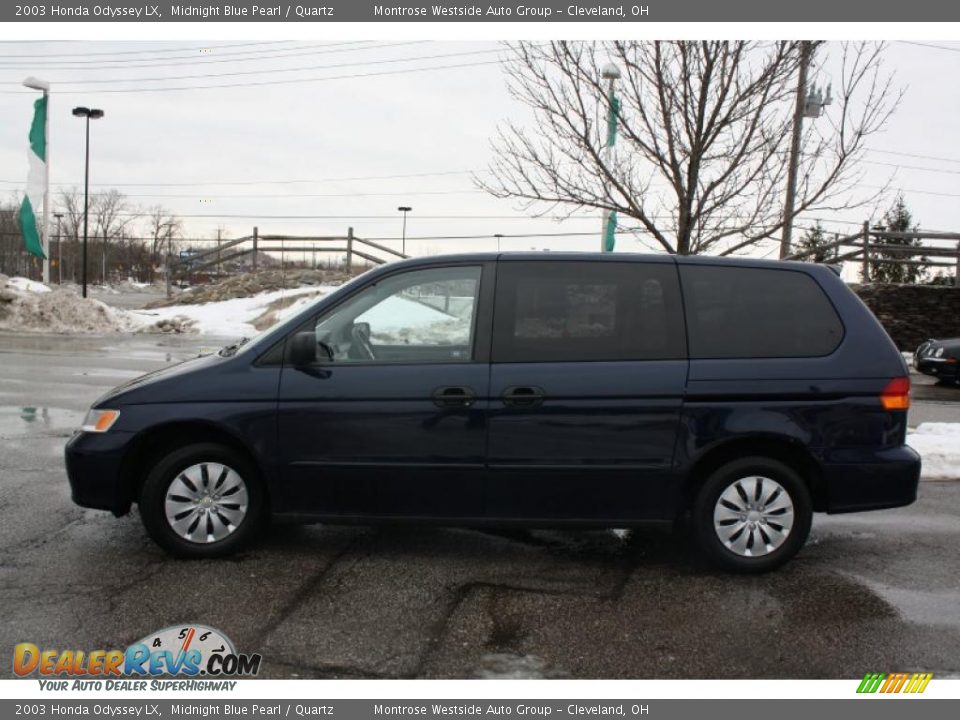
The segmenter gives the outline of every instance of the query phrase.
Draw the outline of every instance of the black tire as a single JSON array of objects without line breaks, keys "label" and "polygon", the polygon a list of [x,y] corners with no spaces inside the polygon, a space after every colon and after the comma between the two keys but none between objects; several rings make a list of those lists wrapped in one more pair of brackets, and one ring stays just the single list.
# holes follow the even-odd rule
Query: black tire
[{"label": "black tire", "polygon": [[[806,484],[797,471],[781,461],[762,457],[748,457],[725,464],[710,474],[697,493],[692,510],[692,523],[698,546],[712,563],[726,570],[741,573],[762,573],[776,569],[792,558],[803,546],[809,534],[812,520],[812,501]],[[714,516],[721,495],[729,488],[734,489],[737,480],[759,477],[774,481],[786,492],[793,507],[793,524],[780,543],[771,551],[752,556],[745,556],[728,547],[720,537]],[[764,516],[763,523],[769,536],[761,534],[760,523],[756,523],[757,530],[746,531],[755,538],[772,537],[771,527],[775,521],[781,522],[774,517],[769,520]],[[748,484],[742,483],[741,489]]]},{"label": "black tire", "polygon": [[[158,460],[150,470],[142,488],[139,500],[139,509],[142,521],[150,537],[167,552],[177,557],[188,558],[208,558],[229,555],[247,544],[261,528],[266,515],[263,483],[254,465],[248,458],[226,446],[214,443],[197,443],[173,450]],[[232,531],[223,538],[210,542],[188,540],[175,532],[167,518],[165,501],[171,485],[185,470],[208,463],[222,465],[231,469],[240,477],[246,493],[245,514]]]}]

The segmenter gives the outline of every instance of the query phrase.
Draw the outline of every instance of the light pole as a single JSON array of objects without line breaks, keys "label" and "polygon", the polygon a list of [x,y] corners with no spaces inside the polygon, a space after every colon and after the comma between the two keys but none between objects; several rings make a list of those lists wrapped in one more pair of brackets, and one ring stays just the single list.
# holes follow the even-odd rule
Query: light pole
[{"label": "light pole", "polygon": [[499,253],[501,250],[501,239],[505,236],[502,234],[498,234],[493,235],[496,239],[497,243],[497,252]]},{"label": "light pole", "polygon": [[44,185],[42,229],[42,242],[44,255],[42,267],[42,279],[44,283],[49,283],[49,176],[50,168],[49,135],[49,100],[50,86],[49,82],[30,76],[21,83],[28,88],[41,91],[43,95],[44,103]]},{"label": "light pole", "polygon": [[[619,101],[615,93],[615,81],[622,75],[616,65],[609,63],[603,67],[601,73],[603,79],[608,81],[607,96],[608,111],[607,120],[607,131],[603,151],[603,162],[608,167],[612,164],[614,153],[619,113]],[[614,248],[616,224],[617,220],[616,211],[612,210],[603,212],[601,230],[601,252],[612,252]]]},{"label": "light pole", "polygon": [[402,255],[406,257],[405,247],[406,225],[407,213],[412,211],[412,207],[406,206],[401,206],[396,209],[403,213],[402,246]]},{"label": "light pole", "polygon": [[58,273],[58,284],[62,284],[62,246],[61,223],[63,215],[62,213],[55,213],[54,216],[57,221],[58,261],[57,259]]},{"label": "light pole", "polygon": [[72,109],[72,114],[77,117],[82,117],[86,119],[85,166],[84,207],[84,224],[82,254],[82,297],[87,298],[87,265],[89,194],[90,120],[102,118],[104,114],[103,110],[79,106]]}]

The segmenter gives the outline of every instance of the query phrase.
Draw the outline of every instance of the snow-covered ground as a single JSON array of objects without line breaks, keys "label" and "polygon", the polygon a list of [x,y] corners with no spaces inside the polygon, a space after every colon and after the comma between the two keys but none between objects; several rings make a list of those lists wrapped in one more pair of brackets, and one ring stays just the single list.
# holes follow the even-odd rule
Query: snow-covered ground
[{"label": "snow-covered ground", "polygon": [[908,434],[907,443],[922,455],[922,478],[931,480],[960,479],[960,423],[929,422],[921,424],[913,431]]},{"label": "snow-covered ground", "polygon": [[128,311],[124,313],[138,330],[143,330],[166,320],[186,319],[190,330],[198,333],[228,337],[251,337],[260,331],[252,324],[271,309],[271,305],[279,304],[288,299],[295,298],[287,307],[277,308],[273,316],[273,323],[285,319],[336,288],[332,286],[311,286],[302,288],[288,289],[262,293],[249,297],[207,303],[174,305],[160,308]]}]

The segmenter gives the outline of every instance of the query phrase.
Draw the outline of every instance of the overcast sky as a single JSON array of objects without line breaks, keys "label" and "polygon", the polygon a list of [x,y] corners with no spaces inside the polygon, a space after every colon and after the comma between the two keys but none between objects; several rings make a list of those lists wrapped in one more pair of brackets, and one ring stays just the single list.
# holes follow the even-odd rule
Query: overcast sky
[{"label": "overcast sky", "polygon": [[[343,235],[350,224],[364,237],[397,238],[402,230],[398,205],[410,205],[407,237],[479,235],[487,240],[410,240],[407,248],[415,254],[464,249],[495,249],[494,234],[599,232],[599,218],[576,218],[560,224],[550,219],[530,219],[513,202],[496,200],[474,189],[470,173],[484,170],[490,159],[489,141],[501,120],[525,117],[525,109],[508,95],[495,43],[383,41],[272,42],[234,41],[212,44],[202,53],[198,42],[0,42],[0,195],[24,189],[27,171],[26,136],[34,94],[19,87],[25,76],[36,75],[53,83],[51,126],[51,180],[56,188],[83,184],[83,122],[70,115],[75,104],[102,108],[107,116],[92,123],[91,191],[117,187],[138,207],[161,204],[184,218],[187,236],[213,237],[221,225],[232,238],[248,234],[255,223],[262,233]],[[936,43],[937,47],[893,42],[885,58],[907,96],[883,135],[871,139],[863,191],[888,182],[903,190],[916,219],[927,229],[960,231],[960,96],[954,82],[960,71],[960,44]],[[596,249],[599,239],[591,237],[503,239],[503,249]],[[829,231],[853,231],[863,220],[879,216],[872,207],[839,215],[821,214]],[[129,89],[221,85],[243,86],[154,92],[110,92]],[[618,250],[642,250],[640,242],[621,237]],[[460,67],[411,72],[395,71],[452,65]],[[363,77],[312,80],[344,75],[367,75]],[[436,216],[471,216],[439,220]]]}]

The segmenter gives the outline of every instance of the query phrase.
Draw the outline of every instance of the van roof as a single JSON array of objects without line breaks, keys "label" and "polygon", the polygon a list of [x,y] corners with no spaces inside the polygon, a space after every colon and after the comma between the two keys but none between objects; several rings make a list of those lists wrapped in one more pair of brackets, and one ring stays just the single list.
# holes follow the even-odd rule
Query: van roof
[{"label": "van roof", "polygon": [[679,264],[754,267],[786,267],[808,271],[817,266],[811,263],[765,259],[744,256],[728,257],[701,255],[686,256],[662,254],[618,252],[614,253],[551,251],[522,251],[518,252],[497,252],[457,253],[416,257],[388,264],[392,268],[402,265],[413,267],[446,262],[491,262],[499,260],[536,261],[562,261],[647,262],[666,263],[675,262]]}]

